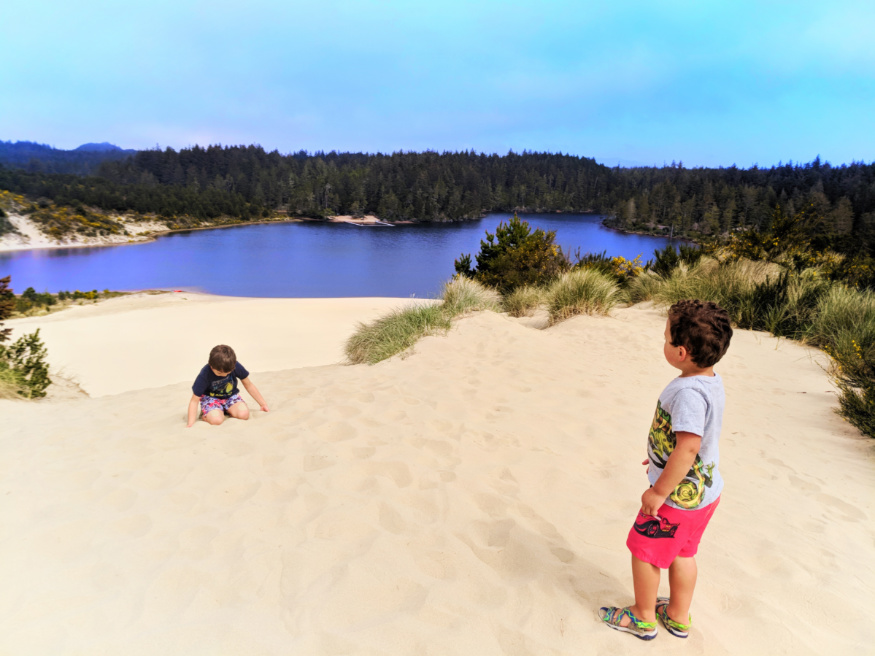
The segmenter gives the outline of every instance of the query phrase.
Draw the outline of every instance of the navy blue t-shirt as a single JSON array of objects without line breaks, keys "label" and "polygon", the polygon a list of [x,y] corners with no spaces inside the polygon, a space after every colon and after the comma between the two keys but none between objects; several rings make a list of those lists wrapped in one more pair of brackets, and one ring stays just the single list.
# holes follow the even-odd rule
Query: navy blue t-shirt
[{"label": "navy blue t-shirt", "polygon": [[250,374],[241,363],[237,362],[234,370],[230,373],[224,376],[216,376],[209,365],[204,366],[198,375],[192,387],[193,394],[199,396],[208,395],[215,398],[226,399],[239,392],[237,385],[237,379],[246,379]]}]

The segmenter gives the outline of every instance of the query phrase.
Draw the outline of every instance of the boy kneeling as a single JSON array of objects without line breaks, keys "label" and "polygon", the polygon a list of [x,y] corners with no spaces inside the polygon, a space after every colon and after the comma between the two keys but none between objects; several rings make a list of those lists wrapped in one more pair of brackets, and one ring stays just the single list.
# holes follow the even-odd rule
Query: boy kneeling
[{"label": "boy kneeling", "polygon": [[237,359],[233,349],[225,345],[218,345],[211,350],[208,363],[199,373],[192,387],[193,394],[188,407],[187,426],[191,427],[197,419],[198,408],[203,419],[209,424],[216,425],[223,423],[226,414],[237,419],[245,420],[249,419],[249,409],[240,396],[237,384],[238,379],[259,405],[263,412],[269,412],[266,402],[250,378],[249,373]]}]

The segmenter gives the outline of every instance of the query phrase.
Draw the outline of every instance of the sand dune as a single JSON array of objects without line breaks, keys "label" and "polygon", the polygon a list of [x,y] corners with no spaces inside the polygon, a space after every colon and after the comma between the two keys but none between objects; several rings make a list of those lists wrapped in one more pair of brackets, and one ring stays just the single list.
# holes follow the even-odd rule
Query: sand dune
[{"label": "sand dune", "polygon": [[[95,396],[32,403],[0,402],[5,421],[0,439],[3,535],[0,550],[0,654],[665,654],[798,654],[871,653],[874,636],[867,605],[875,595],[873,567],[873,443],[835,415],[836,399],[819,352],[759,333],[739,331],[721,365],[728,401],[722,443],[725,496],[701,547],[693,633],[685,643],[663,632],[649,645],[601,626],[594,613],[602,603],[631,603],[632,591],[625,537],[647,479],[640,464],[657,394],[674,374],[661,355],[663,316],[645,305],[616,311],[612,317],[580,317],[542,332],[502,315],[480,314],[460,320],[446,337],[425,338],[411,355],[370,367],[333,364],[353,314],[371,318],[378,308],[330,300],[321,328],[327,360],[295,364],[287,351],[288,321],[318,310],[288,301],[220,300],[221,313],[251,318],[260,329],[223,338],[201,334],[191,374],[175,328],[211,315],[213,302],[130,300],[131,307],[96,306],[90,316],[9,322],[18,330],[42,325],[50,350]],[[251,421],[184,427],[189,380],[216,340],[234,344],[270,403],[271,413],[254,412]],[[86,346],[97,325],[105,339],[126,324],[141,326],[126,338],[151,354],[175,385],[132,388],[130,370],[154,367],[108,355],[90,370],[70,353]]]}]

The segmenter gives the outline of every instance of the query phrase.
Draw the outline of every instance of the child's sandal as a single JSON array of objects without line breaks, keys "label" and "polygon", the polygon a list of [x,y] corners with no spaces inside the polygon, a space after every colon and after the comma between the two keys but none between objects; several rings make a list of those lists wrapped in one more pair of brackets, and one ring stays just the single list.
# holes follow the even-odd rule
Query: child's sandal
[{"label": "child's sandal", "polygon": [[667,610],[670,599],[667,597],[658,597],[655,610],[658,617],[668,632],[677,637],[682,638],[687,638],[691,627],[691,615],[688,620],[689,624],[683,624],[672,619],[668,615]]},{"label": "child's sandal", "polygon": [[[628,607],[624,608],[612,607],[601,607],[599,610],[599,618],[611,628],[624,632],[628,632],[637,637],[644,640],[651,640],[657,636],[657,626],[655,622],[646,622],[639,619],[632,613]],[[630,621],[629,626],[621,626],[620,623],[624,615],[629,617]]]}]

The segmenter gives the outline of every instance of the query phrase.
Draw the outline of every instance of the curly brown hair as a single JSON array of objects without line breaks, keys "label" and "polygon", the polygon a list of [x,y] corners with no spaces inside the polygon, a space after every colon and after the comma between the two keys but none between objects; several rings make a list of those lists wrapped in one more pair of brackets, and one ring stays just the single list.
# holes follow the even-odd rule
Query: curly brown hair
[{"label": "curly brown hair", "polygon": [[211,350],[208,363],[210,367],[218,372],[229,373],[235,369],[237,361],[235,352],[230,346],[224,345],[217,345]]},{"label": "curly brown hair", "polygon": [[690,354],[692,361],[701,368],[711,367],[718,362],[726,353],[733,333],[728,313],[715,303],[696,300],[682,300],[671,306],[668,312],[670,327],[671,343],[675,346],[684,346]]}]

